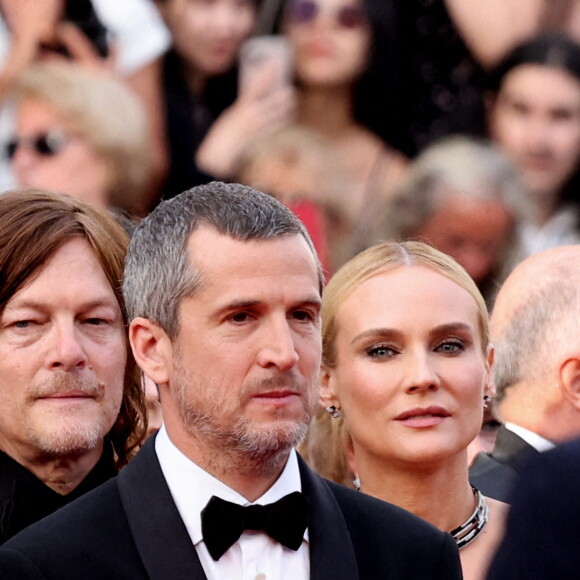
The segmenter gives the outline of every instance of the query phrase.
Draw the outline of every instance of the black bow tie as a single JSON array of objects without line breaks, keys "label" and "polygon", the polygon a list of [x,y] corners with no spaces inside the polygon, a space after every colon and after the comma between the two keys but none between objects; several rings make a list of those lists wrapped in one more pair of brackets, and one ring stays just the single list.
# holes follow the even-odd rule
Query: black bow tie
[{"label": "black bow tie", "polygon": [[241,506],[213,496],[201,513],[202,533],[205,544],[212,558],[216,561],[238,540],[244,530],[259,530],[263,531],[281,544],[295,551],[300,548],[308,522],[308,503],[306,498],[301,492],[293,492],[274,503],[266,505]]}]

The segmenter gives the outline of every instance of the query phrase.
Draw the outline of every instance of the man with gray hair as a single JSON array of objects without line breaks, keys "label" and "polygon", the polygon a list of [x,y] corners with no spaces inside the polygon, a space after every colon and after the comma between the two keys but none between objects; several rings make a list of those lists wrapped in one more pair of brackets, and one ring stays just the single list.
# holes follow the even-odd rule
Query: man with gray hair
[{"label": "man with gray hair", "polygon": [[49,518],[13,539],[0,552],[1,578],[116,579],[307,579],[453,579],[461,577],[457,551],[452,538],[406,511],[318,478],[293,451],[304,435],[316,404],[321,351],[320,322],[321,268],[302,222],[274,198],[239,185],[215,183],[198,187],[161,204],[135,231],[126,262],[124,289],[130,320],[129,338],[136,359],[145,373],[158,385],[165,424],[116,479],[53,518]]},{"label": "man with gray hair", "polygon": [[557,247],[534,255],[520,264],[507,279],[497,296],[491,322],[492,342],[495,348],[494,375],[498,417],[503,424],[498,431],[495,447],[491,454],[478,454],[470,470],[470,481],[486,495],[502,501],[508,501],[514,481],[529,459],[561,442],[580,436],[580,245]]}]

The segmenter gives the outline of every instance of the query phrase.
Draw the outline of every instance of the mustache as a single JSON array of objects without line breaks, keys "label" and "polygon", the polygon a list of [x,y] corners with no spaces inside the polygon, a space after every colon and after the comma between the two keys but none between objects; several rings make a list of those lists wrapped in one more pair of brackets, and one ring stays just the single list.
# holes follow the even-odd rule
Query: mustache
[{"label": "mustache", "polygon": [[82,393],[97,400],[101,400],[104,395],[104,386],[100,384],[96,377],[90,376],[83,376],[76,374],[65,373],[61,374],[56,374],[52,377],[46,380],[33,384],[29,390],[29,399],[36,399],[45,397],[74,391]]}]

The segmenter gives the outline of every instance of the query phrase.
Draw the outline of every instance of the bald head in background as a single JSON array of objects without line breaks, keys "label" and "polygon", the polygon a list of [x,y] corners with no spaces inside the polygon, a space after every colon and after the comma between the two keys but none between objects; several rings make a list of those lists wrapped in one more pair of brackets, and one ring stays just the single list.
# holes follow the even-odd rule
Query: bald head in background
[{"label": "bald head in background", "polygon": [[491,319],[491,339],[495,349],[494,374],[498,418],[502,423],[493,453],[478,455],[470,471],[471,482],[484,493],[502,501],[508,501],[510,485],[528,458],[546,450],[561,442],[580,436],[580,245],[556,247],[534,255],[522,262],[509,276],[498,293]]}]

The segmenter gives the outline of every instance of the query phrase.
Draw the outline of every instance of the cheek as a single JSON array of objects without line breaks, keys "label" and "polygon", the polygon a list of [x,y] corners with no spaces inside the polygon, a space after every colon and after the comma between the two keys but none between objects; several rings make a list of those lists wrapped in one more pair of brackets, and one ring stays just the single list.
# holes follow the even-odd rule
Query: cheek
[{"label": "cheek", "polygon": [[337,372],[334,384],[334,389],[341,406],[344,410],[345,416],[350,416],[356,421],[355,417],[369,419],[374,415],[382,412],[392,399],[395,390],[390,383],[389,376],[379,365],[364,364],[351,361]]}]

